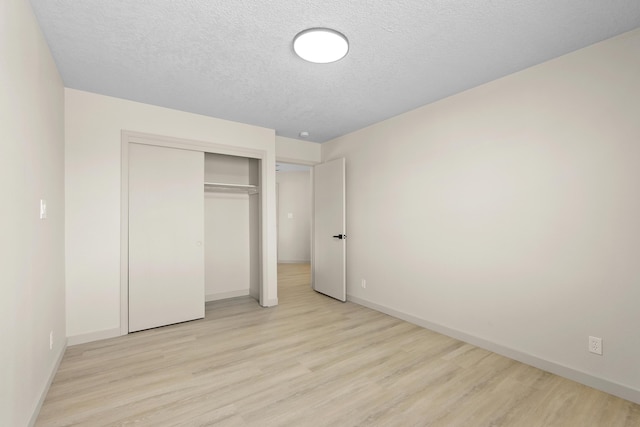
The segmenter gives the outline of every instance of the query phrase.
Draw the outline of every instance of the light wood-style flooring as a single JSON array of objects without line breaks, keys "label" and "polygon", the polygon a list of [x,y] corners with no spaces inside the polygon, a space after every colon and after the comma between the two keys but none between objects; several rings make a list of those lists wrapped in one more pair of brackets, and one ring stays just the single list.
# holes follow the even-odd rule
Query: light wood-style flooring
[{"label": "light wood-style flooring", "polygon": [[205,319],[68,348],[40,414],[37,426],[332,426],[581,426],[640,426],[640,406],[366,308],[336,301],[310,290],[308,264],[279,265],[279,306],[265,310],[249,297],[208,303]]}]

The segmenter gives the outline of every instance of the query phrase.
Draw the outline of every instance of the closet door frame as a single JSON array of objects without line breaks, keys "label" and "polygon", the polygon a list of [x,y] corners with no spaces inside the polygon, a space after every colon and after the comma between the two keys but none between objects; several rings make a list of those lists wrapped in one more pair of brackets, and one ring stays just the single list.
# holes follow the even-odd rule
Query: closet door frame
[{"label": "closet door frame", "polygon": [[[268,182],[266,163],[268,152],[264,150],[233,146],[217,143],[182,139],[129,131],[122,131],[121,136],[121,225],[120,248],[121,260],[120,267],[120,335],[127,335],[129,331],[129,312],[128,308],[129,290],[128,276],[129,264],[129,252],[128,245],[129,223],[128,219],[129,203],[129,147],[131,143],[181,149],[251,158],[260,160],[260,211],[259,215],[260,233],[260,287],[259,304],[264,307],[277,305],[277,298],[268,298],[268,253],[269,241],[268,237],[267,198],[265,194],[265,189]],[[203,198],[204,196],[204,181],[203,183]]]}]

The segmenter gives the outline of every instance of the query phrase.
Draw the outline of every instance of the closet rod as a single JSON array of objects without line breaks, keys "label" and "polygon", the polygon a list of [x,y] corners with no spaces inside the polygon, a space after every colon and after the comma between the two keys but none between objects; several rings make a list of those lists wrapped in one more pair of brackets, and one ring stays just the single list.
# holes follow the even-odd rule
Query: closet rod
[{"label": "closet rod", "polygon": [[209,191],[213,192],[217,191],[222,192],[245,193],[251,194],[255,194],[259,192],[259,188],[257,185],[245,184],[233,184],[225,183],[205,182],[204,187],[205,191]]}]

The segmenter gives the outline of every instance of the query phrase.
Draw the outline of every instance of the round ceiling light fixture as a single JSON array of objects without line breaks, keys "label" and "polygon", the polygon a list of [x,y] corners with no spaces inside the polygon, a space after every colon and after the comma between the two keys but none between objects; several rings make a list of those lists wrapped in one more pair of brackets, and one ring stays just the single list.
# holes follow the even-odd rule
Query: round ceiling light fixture
[{"label": "round ceiling light fixture", "polygon": [[294,50],[298,56],[307,61],[315,63],[329,63],[337,61],[343,58],[348,53],[349,47],[348,41],[344,35],[337,31],[326,28],[312,28],[300,32],[295,37],[293,41],[293,46]]}]

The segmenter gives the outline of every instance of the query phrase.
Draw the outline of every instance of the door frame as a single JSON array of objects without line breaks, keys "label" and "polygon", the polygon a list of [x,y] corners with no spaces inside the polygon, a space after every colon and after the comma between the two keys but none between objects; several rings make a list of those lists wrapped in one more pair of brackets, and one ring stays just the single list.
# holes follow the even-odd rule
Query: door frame
[{"label": "door frame", "polygon": [[[309,188],[311,201],[310,212],[310,268],[311,272],[310,279],[310,287],[315,290],[314,283],[314,237],[315,206],[314,203],[314,166],[323,162],[306,161],[282,157],[276,157],[276,163],[286,163],[294,165],[306,166],[310,166],[310,179]],[[277,209],[279,209],[279,195],[277,195],[276,200]],[[278,239],[279,230],[277,227],[276,239]],[[276,218],[279,218],[278,213],[277,214]]]},{"label": "door frame", "polygon": [[[129,288],[128,277],[129,262],[128,243],[129,224],[128,220],[129,200],[129,144],[133,143],[188,150],[252,158],[260,160],[260,205],[259,220],[260,272],[259,283],[260,295],[259,302],[262,307],[277,305],[277,298],[273,302],[268,293],[269,264],[268,260],[269,246],[268,229],[268,197],[266,197],[265,190],[269,182],[266,164],[268,154],[267,150],[254,149],[211,142],[198,141],[122,130],[121,135],[121,184],[120,251],[120,335],[127,335],[129,327],[128,292]],[[203,198],[204,196],[204,182],[203,184]]]}]

